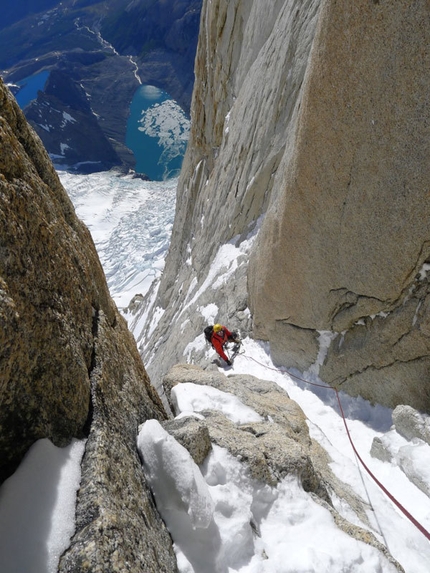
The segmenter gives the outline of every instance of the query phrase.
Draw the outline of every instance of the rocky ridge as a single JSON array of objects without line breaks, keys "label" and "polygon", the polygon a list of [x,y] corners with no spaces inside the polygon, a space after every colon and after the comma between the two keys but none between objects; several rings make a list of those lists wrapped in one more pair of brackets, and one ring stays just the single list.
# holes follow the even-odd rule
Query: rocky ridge
[{"label": "rocky ridge", "polygon": [[[181,384],[193,384],[210,386],[238,397],[242,403],[251,408],[260,415],[261,421],[253,423],[234,423],[223,414],[213,410],[198,411],[202,419],[188,416],[162,423],[164,428],[189,451],[197,465],[202,464],[213,444],[225,448],[245,465],[254,479],[273,486],[288,475],[297,476],[303,488],[314,500],[331,513],[336,524],[343,531],[357,540],[371,545],[383,553],[388,560],[395,565],[398,571],[404,571],[373,534],[366,513],[366,504],[348,486],[337,479],[329,467],[330,459],[320,445],[310,438],[305,416],[299,406],[275,383],[258,379],[249,375],[231,375],[227,377],[214,368],[205,370],[195,365],[181,364],[172,368],[164,379],[164,387],[174,413],[179,414],[175,397],[175,390]],[[360,527],[351,523],[336,511],[331,500],[332,494],[344,501],[354,512],[364,527]],[[249,526],[258,532],[259,524],[255,522]]]},{"label": "rocky ridge", "polygon": [[321,379],[351,394],[391,407],[406,403],[421,411],[429,411],[429,234],[428,191],[429,185],[428,74],[429,12],[428,3],[388,2],[337,2],[333,0],[279,0],[269,7],[257,2],[204,1],[196,65],[196,80],[192,103],[192,131],[179,183],[176,218],[166,266],[155,300],[152,292],[142,313],[153,307],[142,340],[152,335],[140,350],[157,385],[170,366],[190,355],[201,361],[205,353],[188,354],[209,318],[269,343],[275,363],[303,371],[318,367]]},{"label": "rocky ridge", "polygon": [[160,571],[171,572],[177,569],[169,535],[154,506],[142,470],[136,447],[137,426],[148,418],[166,420],[166,413],[144,369],[133,338],[110,297],[103,272],[89,231],[77,217],[40,140],[28,124],[11,93],[0,80],[0,347],[0,483],[12,474],[30,446],[38,439],[48,438],[57,446],[65,446],[74,438],[87,438],[82,467],[82,480],[78,497],[76,531],[68,551],[61,560],[60,571]]}]

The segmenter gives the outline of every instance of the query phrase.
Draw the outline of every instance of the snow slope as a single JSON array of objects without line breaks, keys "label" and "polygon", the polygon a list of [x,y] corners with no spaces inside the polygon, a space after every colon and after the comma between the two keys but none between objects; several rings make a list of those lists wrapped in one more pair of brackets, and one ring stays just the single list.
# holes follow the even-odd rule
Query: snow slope
[{"label": "snow slope", "polygon": [[[287,478],[275,489],[250,479],[245,467],[223,449],[215,447],[201,468],[193,465],[188,454],[153,420],[142,426],[137,445],[145,454],[147,474],[156,486],[155,497],[172,533],[181,573],[392,573],[396,569],[372,548],[347,536],[336,528],[329,513],[310,499],[294,478]],[[147,291],[152,278],[159,276],[164,262],[174,210],[175,181],[155,184],[107,173],[87,176],[60,174],[79,215],[90,228],[107,275],[112,294],[119,306],[126,306],[133,296]],[[44,441],[34,445],[18,470],[0,489],[0,560],[2,573],[43,572],[54,573],[60,553],[67,545],[74,523],[70,505],[74,504],[83,442],[74,445],[76,454],[67,449],[59,451]],[[408,573],[428,573],[430,569],[430,542],[391,502],[359,464],[349,442],[333,391],[309,385],[294,376],[319,384],[317,363],[309,373],[282,372],[274,366],[264,344],[248,339],[244,341],[245,353],[237,357],[231,373],[245,373],[278,383],[302,408],[307,416],[311,436],[327,450],[332,460],[331,467],[338,477],[348,483],[368,503],[368,514],[374,533]],[[391,411],[381,407],[373,407],[363,400],[340,395],[349,429],[360,456],[384,485],[426,529],[430,531],[430,499],[406,476],[400,467],[408,463],[430,489],[430,446],[418,439],[408,442],[392,429]],[[196,387],[191,389],[192,399],[181,404],[185,412],[210,407],[244,419],[255,414],[233,399]],[[391,446],[392,462],[382,462],[369,456],[374,437],[381,437]],[[55,502],[39,492],[44,480],[40,473],[41,465],[49,479],[49,491],[59,491]],[[335,509],[352,522],[361,525],[349,507],[334,498]],[[203,336],[199,335],[189,347],[205,352]],[[192,360],[195,353],[187,351],[183,361]],[[40,527],[41,506],[45,525]],[[207,270],[216,275],[217,268]]]},{"label": "snow slope", "polygon": [[78,175],[59,171],[59,176],[75,207],[78,216],[85,222],[91,233],[106,275],[111,295],[120,309],[127,306],[135,294],[145,294],[154,279],[159,277],[164,266],[164,257],[169,244],[175,209],[177,179],[171,179],[164,182],[148,182],[128,175],[124,176],[114,171],[82,175]]}]

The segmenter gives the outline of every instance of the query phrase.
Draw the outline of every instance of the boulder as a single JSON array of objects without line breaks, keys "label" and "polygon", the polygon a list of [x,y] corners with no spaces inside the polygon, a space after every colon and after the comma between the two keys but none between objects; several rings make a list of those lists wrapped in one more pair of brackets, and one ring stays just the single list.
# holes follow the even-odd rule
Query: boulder
[{"label": "boulder", "polygon": [[405,438],[410,441],[417,437],[430,445],[430,417],[422,414],[407,405],[398,405],[393,412],[393,421],[396,431]]},{"label": "boulder", "polygon": [[382,461],[391,462],[393,458],[393,454],[389,446],[384,440],[379,437],[375,437],[372,442],[370,453],[371,456]]},{"label": "boulder", "polygon": [[197,465],[202,464],[210,451],[212,447],[208,429],[204,419],[203,420],[191,415],[188,415],[181,418],[177,418],[173,420],[169,420],[163,423],[164,429],[176,439],[180,444],[186,448]]}]

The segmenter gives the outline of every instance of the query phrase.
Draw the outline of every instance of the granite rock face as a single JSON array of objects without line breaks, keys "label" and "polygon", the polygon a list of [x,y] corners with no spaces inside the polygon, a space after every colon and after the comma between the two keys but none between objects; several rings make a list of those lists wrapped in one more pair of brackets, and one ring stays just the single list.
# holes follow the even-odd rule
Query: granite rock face
[{"label": "granite rock face", "polygon": [[[393,407],[404,401],[417,408],[430,410],[430,361],[428,264],[430,259],[428,191],[430,187],[428,101],[430,56],[424,48],[430,41],[428,2],[419,2],[412,7],[408,2],[334,2],[323,2],[305,81],[295,140],[289,157],[285,156],[276,175],[277,191],[267,212],[250,267],[249,284],[256,336],[276,341],[276,360],[305,370],[317,358],[316,349],[311,345],[316,331],[327,331],[336,334],[320,371],[322,379],[350,393]],[[307,337],[305,357],[300,361],[295,360]]]},{"label": "granite rock face", "polygon": [[82,437],[89,410],[90,398],[89,371],[92,367],[93,341],[93,323],[97,314],[102,310],[112,324],[116,321],[116,309],[109,297],[103,273],[87,229],[75,216],[72,205],[62,187],[42,145],[29,126],[9,91],[1,83],[1,208],[0,271],[1,289],[1,399],[2,480],[11,473],[30,445],[38,438],[48,437],[57,445],[64,445],[73,436]]},{"label": "granite rock face", "polygon": [[[177,208],[170,247],[161,283],[153,309],[162,309],[164,313],[152,334],[150,343],[140,350],[152,380],[158,387],[169,368],[182,360],[187,347],[208,323],[208,312],[214,322],[222,322],[245,336],[252,331],[248,294],[248,262],[262,214],[267,208],[279,162],[284,154],[287,134],[285,129],[297,112],[298,98],[305,73],[318,13],[319,0],[306,0],[299,9],[296,2],[280,0],[272,3],[215,0],[203,3],[200,35],[195,66],[196,78],[192,102],[192,118],[190,138],[179,181]],[[189,357],[201,361],[202,353],[192,351]],[[150,329],[149,325],[141,337],[147,338]],[[155,349],[156,360],[148,362]]]},{"label": "granite rock face", "polygon": [[110,334],[111,327],[103,315],[98,322],[97,340],[95,344],[95,368],[91,376],[92,412],[92,423],[82,464],[81,486],[78,494],[76,518],[76,530],[69,549],[61,557],[58,573],[75,573],[103,571],[140,573],[146,571],[153,573],[171,573],[177,571],[176,559],[173,553],[170,536],[155,507],[152,496],[146,481],[135,445],[139,422],[154,418],[161,421],[165,416],[157,394],[150,385],[137,351],[130,354],[129,347],[136,347],[132,336],[125,328],[120,337]]},{"label": "granite rock face", "polygon": [[[178,188],[178,205],[170,250],[152,316],[160,317],[151,342],[142,349],[143,356],[157,356],[149,368],[158,385],[170,365],[195,356],[187,350],[203,327],[211,303],[215,305],[213,320],[226,323],[270,344],[271,356],[278,364],[304,371],[312,366],[323,380],[351,394],[392,407],[405,403],[425,412],[430,410],[429,272],[430,268],[429,201],[429,52],[429,5],[423,0],[411,5],[405,0],[384,2],[319,0],[281,0],[271,3],[214,0],[203,4],[202,26],[196,60],[196,79],[192,103],[192,130]],[[224,244],[244,254],[232,265]]]},{"label": "granite rock face", "polygon": [[82,480],[78,498],[76,532],[69,550],[61,562],[60,571],[134,571],[171,572],[177,569],[169,535],[152,502],[143,474],[136,447],[137,428],[148,418],[165,419],[166,415],[159,398],[148,379],[132,336],[110,297],[103,272],[89,231],[78,218],[38,137],[30,127],[9,90],[0,81],[0,455],[0,483],[12,474],[30,446],[39,438],[48,438],[58,446],[65,446],[74,437],[87,439],[82,468]]}]

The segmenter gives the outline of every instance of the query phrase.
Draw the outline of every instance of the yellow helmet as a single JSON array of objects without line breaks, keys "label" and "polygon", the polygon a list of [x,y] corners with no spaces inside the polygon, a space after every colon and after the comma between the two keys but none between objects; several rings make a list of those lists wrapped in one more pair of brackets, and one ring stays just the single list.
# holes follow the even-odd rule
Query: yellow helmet
[{"label": "yellow helmet", "polygon": [[216,333],[223,329],[222,325],[218,324],[215,324],[213,327],[213,331]]}]

